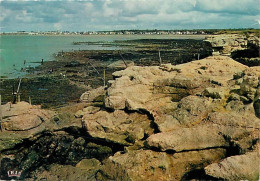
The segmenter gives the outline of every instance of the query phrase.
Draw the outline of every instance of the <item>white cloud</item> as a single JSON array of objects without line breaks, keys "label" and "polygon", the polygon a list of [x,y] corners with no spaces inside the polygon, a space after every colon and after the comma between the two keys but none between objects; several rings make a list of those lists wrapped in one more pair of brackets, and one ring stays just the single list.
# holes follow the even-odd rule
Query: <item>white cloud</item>
[{"label": "white cloud", "polygon": [[62,28],[62,24],[60,23],[56,23],[55,22],[54,27],[56,30],[61,30]]},{"label": "white cloud", "polygon": [[259,5],[258,0],[169,0],[99,0],[95,1],[85,0],[83,1],[44,1],[34,2],[30,1],[24,2],[10,2],[2,1],[0,5],[1,11],[0,21],[1,25],[11,30],[17,30],[22,27],[28,30],[40,29],[45,30],[61,29],[66,30],[81,31],[87,30],[130,29],[135,28],[144,29],[151,28],[149,29],[184,28],[230,28],[259,27],[257,21],[260,19],[259,14]]}]

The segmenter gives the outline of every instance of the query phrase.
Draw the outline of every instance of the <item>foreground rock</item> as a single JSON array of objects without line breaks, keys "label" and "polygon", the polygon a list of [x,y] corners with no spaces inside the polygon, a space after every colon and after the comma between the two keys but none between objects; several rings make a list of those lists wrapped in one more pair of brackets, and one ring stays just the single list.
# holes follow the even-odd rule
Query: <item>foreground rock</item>
[{"label": "foreground rock", "polygon": [[[66,180],[70,181],[71,180],[82,180],[96,181],[95,176],[99,169],[100,169],[101,165],[99,161],[95,159],[82,159],[76,166],[76,167],[69,165],[63,165],[55,164],[51,165],[48,171],[43,169],[39,169],[38,171],[34,173],[34,177],[36,177],[38,181],[39,180],[55,181]],[[26,179],[26,181],[32,181],[35,179]]]},{"label": "foreground rock", "polygon": [[205,127],[200,127],[188,128],[184,128],[180,129],[170,132],[166,132],[155,134],[151,136],[147,139],[147,144],[151,147],[156,147],[163,151],[171,150],[177,152],[192,150],[200,150],[208,148],[226,147],[230,146],[229,145],[222,135],[215,129],[211,127]]},{"label": "foreground rock", "polygon": [[83,120],[87,124],[85,125],[88,132],[92,137],[103,139],[124,145],[129,145],[135,142],[144,138],[144,137],[153,133],[153,129],[150,126],[150,121],[146,115],[136,113],[132,113],[128,114],[120,110],[109,113],[104,111],[100,111],[94,114],[87,114],[83,116]]},{"label": "foreground rock", "polygon": [[209,163],[219,160],[224,157],[225,153],[225,149],[212,149],[214,150],[193,151],[189,152],[177,153],[173,155],[162,152],[157,152],[149,150],[143,150],[133,151],[123,154],[119,153],[105,160],[102,169],[103,179],[112,180],[134,180],[138,181],[147,180],[151,181],[158,180],[181,180],[184,174],[194,169],[200,169]]},{"label": "foreground rock", "polygon": [[[123,180],[165,180],[196,179],[193,173],[197,170],[202,170],[211,163],[216,163],[227,157],[232,160],[232,155],[244,154],[245,159],[250,156],[249,152],[259,138],[258,132],[260,128],[256,103],[260,96],[259,83],[260,71],[259,67],[249,68],[227,57],[218,56],[175,66],[168,64],[157,67],[130,67],[125,70],[113,73],[115,80],[111,81],[105,95],[105,108],[111,112],[100,111],[93,114],[85,113],[82,120],[87,132],[93,137],[105,139],[109,142],[115,142],[129,147],[125,148],[126,153],[117,153],[103,162],[102,174],[97,174],[104,180],[108,179]],[[214,177],[228,179],[246,179],[241,171],[236,177],[224,177],[213,174],[213,171],[207,171],[207,175],[200,174],[202,179]],[[258,165],[258,159],[247,158],[254,164]],[[199,158],[194,163],[191,158]],[[187,165],[193,165],[192,169]],[[148,125],[152,126],[149,131]],[[226,164],[227,170],[230,165]],[[131,135],[131,140],[127,135]],[[149,150],[141,150],[144,148]]]},{"label": "foreground rock", "polygon": [[39,106],[31,105],[26,102],[21,102],[14,104],[8,103],[4,105],[1,105],[1,111],[2,122],[1,124],[2,132],[0,132],[0,151],[14,147],[16,144],[21,143],[24,139],[29,138],[38,133],[42,132],[50,126],[55,127],[54,123],[52,126],[52,121],[55,116],[55,112],[43,109]]},{"label": "foreground rock", "polygon": [[243,155],[233,156],[227,158],[218,163],[215,163],[210,165],[205,168],[206,173],[219,179],[232,180],[258,180],[259,178],[259,161],[260,163],[259,153],[255,151],[256,152],[249,152]]},{"label": "foreground rock", "polygon": [[3,124],[2,122],[3,129],[10,131],[24,131],[36,128],[40,126],[43,122],[49,122],[54,115],[54,112],[46,110],[41,109],[40,106],[30,105],[29,103],[25,102],[20,102],[16,104],[13,104],[9,103],[1,106],[1,108],[3,116]]},{"label": "foreground rock", "polygon": [[[77,178],[72,174],[66,174],[62,179],[67,180],[71,179],[76,180],[88,179],[105,180],[157,180],[228,179],[232,180],[249,179],[255,179],[259,171],[248,167],[250,162],[255,168],[260,162],[255,148],[260,140],[259,135],[260,124],[258,107],[258,102],[260,95],[260,87],[259,83],[260,71],[259,67],[247,67],[227,57],[217,56],[176,66],[168,64],[160,66],[146,67],[133,66],[114,73],[114,80],[110,81],[108,87],[103,87],[84,94],[81,99],[87,106],[74,112],[70,119],[76,119],[78,124],[62,124],[62,116],[50,122],[53,127],[49,132],[38,132],[39,137],[30,138],[30,144],[20,148],[21,153],[15,153],[11,150],[3,151],[6,156],[2,164],[10,165],[27,171],[26,177],[57,179],[56,174],[60,171],[77,173],[83,175]],[[33,168],[40,168],[51,164],[59,169],[51,168],[28,173]],[[39,124],[36,120],[30,130],[35,130],[34,126]],[[242,165],[247,168],[241,170]],[[26,134],[29,130],[23,129]],[[13,154],[16,159],[11,159]],[[218,165],[223,165],[224,170]],[[101,163],[92,158],[98,159]]]}]

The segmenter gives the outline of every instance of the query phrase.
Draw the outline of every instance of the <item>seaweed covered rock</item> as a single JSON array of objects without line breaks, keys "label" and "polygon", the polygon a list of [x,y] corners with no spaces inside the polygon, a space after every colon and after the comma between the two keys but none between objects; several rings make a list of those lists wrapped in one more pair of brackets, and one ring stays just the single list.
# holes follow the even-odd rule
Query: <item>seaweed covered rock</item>
[{"label": "seaweed covered rock", "polygon": [[[33,176],[33,179],[24,179],[27,181],[32,181],[36,179],[39,180],[53,181],[68,180],[75,180],[84,181],[82,180],[96,181],[95,176],[100,167],[100,163],[97,159],[95,162],[95,165],[88,165],[89,169],[86,169],[86,167],[78,166],[75,167],[71,165],[66,165],[52,164],[48,169],[48,170],[43,169],[43,168],[36,171]],[[91,162],[91,159],[82,161],[80,162]]]}]

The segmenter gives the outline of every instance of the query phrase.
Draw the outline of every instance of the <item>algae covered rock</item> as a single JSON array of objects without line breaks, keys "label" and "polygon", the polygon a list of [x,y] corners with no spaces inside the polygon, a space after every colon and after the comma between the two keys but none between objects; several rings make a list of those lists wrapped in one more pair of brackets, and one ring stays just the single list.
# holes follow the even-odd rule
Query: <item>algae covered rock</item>
[{"label": "algae covered rock", "polygon": [[47,169],[49,170],[41,169],[37,171],[38,172],[33,173],[33,178],[31,179],[24,179],[27,181],[32,181],[36,179],[38,180],[53,181],[59,181],[64,180],[71,181],[69,180],[80,181],[87,180],[92,181],[96,181],[95,176],[98,170],[99,169],[87,170],[83,169],[69,165],[65,165],[53,164]]}]

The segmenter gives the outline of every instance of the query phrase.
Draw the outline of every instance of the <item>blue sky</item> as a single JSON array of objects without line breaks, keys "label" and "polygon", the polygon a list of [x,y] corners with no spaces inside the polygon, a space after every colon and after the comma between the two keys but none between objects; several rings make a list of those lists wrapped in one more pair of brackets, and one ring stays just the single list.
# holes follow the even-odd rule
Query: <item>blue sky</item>
[{"label": "blue sky", "polygon": [[55,30],[82,31],[110,30],[131,29],[201,29],[244,28],[259,28],[260,18],[260,2],[257,0],[76,0],[64,1],[42,0],[28,1],[0,0],[0,22],[1,32],[10,32],[22,30],[27,31],[51,31]]}]

